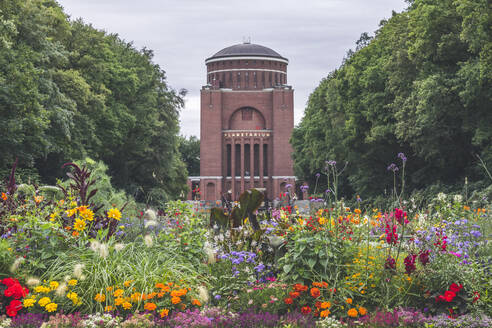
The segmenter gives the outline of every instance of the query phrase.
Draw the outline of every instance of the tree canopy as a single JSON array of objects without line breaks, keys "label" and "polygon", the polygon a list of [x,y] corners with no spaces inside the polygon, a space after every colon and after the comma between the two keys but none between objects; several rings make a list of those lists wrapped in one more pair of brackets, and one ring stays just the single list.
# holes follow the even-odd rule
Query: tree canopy
[{"label": "tree canopy", "polygon": [[367,197],[381,194],[393,185],[393,176],[385,170],[389,164],[396,161],[396,153],[403,152],[408,157],[407,182],[412,190],[436,183],[451,185],[464,182],[465,177],[473,181],[484,179],[485,172],[478,165],[478,155],[487,163],[492,164],[492,7],[488,0],[413,0],[403,13],[393,13],[391,18],[382,21],[373,38],[365,32],[357,43],[356,51],[350,51],[342,65],[323,79],[310,96],[304,117],[294,131],[291,141],[294,148],[295,173],[302,178],[312,182],[315,174],[323,170],[326,160],[349,161],[343,185],[346,195],[363,194]]},{"label": "tree canopy", "polygon": [[186,186],[186,170],[178,152],[179,111],[183,104],[183,98],[167,85],[164,71],[152,61],[153,52],[148,49],[137,50],[132,44],[124,41],[115,34],[109,34],[98,30],[80,20],[70,21],[59,4],[53,0],[6,0],[0,2],[0,154],[0,170],[6,171],[18,156],[20,167],[28,170],[33,176],[38,175],[43,182],[52,183],[62,175],[60,168],[64,162],[90,157],[105,162],[116,186],[124,189],[141,201],[161,201],[177,196]]}]

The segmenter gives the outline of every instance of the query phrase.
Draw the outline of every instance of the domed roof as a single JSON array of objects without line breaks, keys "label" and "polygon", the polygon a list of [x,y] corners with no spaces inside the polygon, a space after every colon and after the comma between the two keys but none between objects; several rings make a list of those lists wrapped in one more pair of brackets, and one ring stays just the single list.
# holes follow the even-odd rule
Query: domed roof
[{"label": "domed roof", "polygon": [[206,59],[206,61],[213,59],[227,57],[251,56],[256,57],[269,57],[278,58],[286,61],[288,60],[275,51],[267,47],[261,45],[249,43],[241,43],[243,44],[238,44],[222,49],[212,56]]}]

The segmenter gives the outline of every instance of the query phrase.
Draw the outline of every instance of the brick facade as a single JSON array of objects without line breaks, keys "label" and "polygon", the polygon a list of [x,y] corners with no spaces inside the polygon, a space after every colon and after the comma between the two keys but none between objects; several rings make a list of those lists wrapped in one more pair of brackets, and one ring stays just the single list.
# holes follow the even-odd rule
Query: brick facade
[{"label": "brick facade", "polygon": [[213,201],[225,198],[236,200],[242,191],[253,187],[264,188],[267,199],[272,200],[284,190],[286,184],[295,184],[291,154],[292,150],[289,141],[294,124],[293,117],[293,90],[287,84],[287,60],[269,48],[247,44],[226,48],[206,60],[207,70],[207,83],[201,91],[200,177],[190,177],[189,186],[199,183],[201,200]]}]

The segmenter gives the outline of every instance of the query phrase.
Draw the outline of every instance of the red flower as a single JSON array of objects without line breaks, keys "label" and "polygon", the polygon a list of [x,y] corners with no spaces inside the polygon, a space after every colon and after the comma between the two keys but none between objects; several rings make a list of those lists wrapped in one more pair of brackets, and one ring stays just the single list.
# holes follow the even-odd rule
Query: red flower
[{"label": "red flower", "polygon": [[9,287],[17,283],[17,284],[19,283],[17,279],[13,278],[6,278],[1,281],[1,282],[8,287]]},{"label": "red flower", "polygon": [[456,295],[457,294],[451,291],[447,291],[444,293],[444,297],[445,301],[450,302],[455,298]]},{"label": "red flower", "polygon": [[480,299],[480,294],[477,292],[473,292],[473,294],[475,297],[473,299],[472,303],[474,303]]},{"label": "red flower", "polygon": [[311,312],[311,308],[309,306],[305,306],[301,308],[301,313],[305,315],[309,314]]},{"label": "red flower", "polygon": [[8,306],[6,306],[6,312],[8,316],[12,317],[16,316],[18,311],[21,309],[22,309],[22,303],[18,300],[12,300]]},{"label": "red flower", "polygon": [[317,288],[315,287],[311,289],[310,292],[311,296],[315,298],[318,298],[320,295],[320,290]]},{"label": "red flower", "polygon": [[288,305],[292,304],[293,303],[293,299],[291,298],[286,298],[285,300],[284,298],[284,303]]},{"label": "red flower", "polygon": [[298,292],[290,292],[289,295],[292,299],[294,299],[300,296],[300,293]]},{"label": "red flower", "polygon": [[458,285],[456,283],[452,283],[449,288],[449,291],[451,291],[455,293],[457,293],[463,289],[463,288],[462,284]]}]

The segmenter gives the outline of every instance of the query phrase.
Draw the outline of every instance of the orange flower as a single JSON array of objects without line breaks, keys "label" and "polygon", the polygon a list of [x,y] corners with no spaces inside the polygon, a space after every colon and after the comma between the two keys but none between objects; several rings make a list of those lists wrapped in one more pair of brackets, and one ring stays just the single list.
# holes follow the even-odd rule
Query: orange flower
[{"label": "orange flower", "polygon": [[322,286],[323,288],[327,288],[328,287],[328,283],[326,282],[322,282]]},{"label": "orange flower", "polygon": [[320,290],[317,288],[315,287],[311,289],[310,292],[311,296],[315,298],[318,298],[320,295]]},{"label": "orange flower", "polygon": [[113,294],[114,297],[116,298],[121,297],[124,293],[125,292],[121,289],[117,289]]},{"label": "orange flower", "polygon": [[181,298],[179,297],[172,297],[171,300],[172,304],[177,304],[181,302]]},{"label": "orange flower", "polygon": [[347,298],[349,299],[346,299],[346,301],[348,304],[352,304],[352,300],[353,301],[351,298]]},{"label": "orange flower", "polygon": [[360,315],[364,316],[365,315],[367,314],[367,309],[363,307],[359,307],[359,311]]},{"label": "orange flower", "polygon": [[197,306],[201,306],[201,302],[197,299],[193,299],[192,302],[192,304]]},{"label": "orange flower", "polygon": [[353,317],[357,317],[358,313],[357,309],[353,308],[349,309],[347,312],[348,316]]},{"label": "orange flower", "polygon": [[118,306],[122,305],[125,301],[123,298],[119,297],[117,299],[116,297],[114,301],[116,306]]},{"label": "orange flower", "polygon": [[186,308],[186,305],[183,303],[179,305],[181,306],[180,307],[183,312]]},{"label": "orange flower", "polygon": [[322,288],[322,283],[318,282],[313,282],[312,285],[313,287],[317,287]]},{"label": "orange flower", "polygon": [[106,298],[105,295],[106,294],[98,293],[94,298],[95,301],[100,302],[104,302]]},{"label": "orange flower", "polygon": [[293,299],[294,299],[300,296],[300,293],[298,292],[289,292],[289,296]]},{"label": "orange flower", "polygon": [[327,301],[329,302],[322,302],[321,304],[321,308],[323,309],[330,308],[331,306],[331,302]]},{"label": "orange flower", "polygon": [[123,308],[126,309],[130,309],[132,306],[132,304],[128,302],[124,302],[122,305]]},{"label": "orange flower", "polygon": [[151,302],[147,303],[145,303],[144,308],[145,310],[152,311],[156,309],[157,308],[156,304],[155,304]]},{"label": "orange flower", "polygon": [[320,312],[320,317],[327,317],[331,314],[330,310],[325,310]]},{"label": "orange flower", "polygon": [[79,232],[77,231],[73,231],[72,234],[73,237],[78,237],[79,236]]},{"label": "orange flower", "polygon": [[156,283],[155,288],[162,289],[164,289],[165,285],[162,283]]},{"label": "orange flower", "polygon": [[166,317],[168,316],[169,312],[169,310],[167,309],[163,309],[160,313],[161,318]]},{"label": "orange flower", "polygon": [[361,214],[361,210],[357,208],[353,211],[357,214]]},{"label": "orange flower", "polygon": [[7,200],[7,195],[6,194],[2,192],[1,198],[5,201]]},{"label": "orange flower", "polygon": [[131,286],[129,285],[134,281],[132,280],[128,280],[124,282],[124,286],[127,287]]},{"label": "orange flower", "polygon": [[308,287],[298,283],[293,286],[294,291],[299,292],[307,291],[308,289]]},{"label": "orange flower", "polygon": [[293,303],[293,299],[291,298],[286,298],[285,300],[284,298],[284,303],[289,305]]},{"label": "orange flower", "polygon": [[105,307],[105,312],[109,312],[113,311],[113,307],[109,305]]}]

